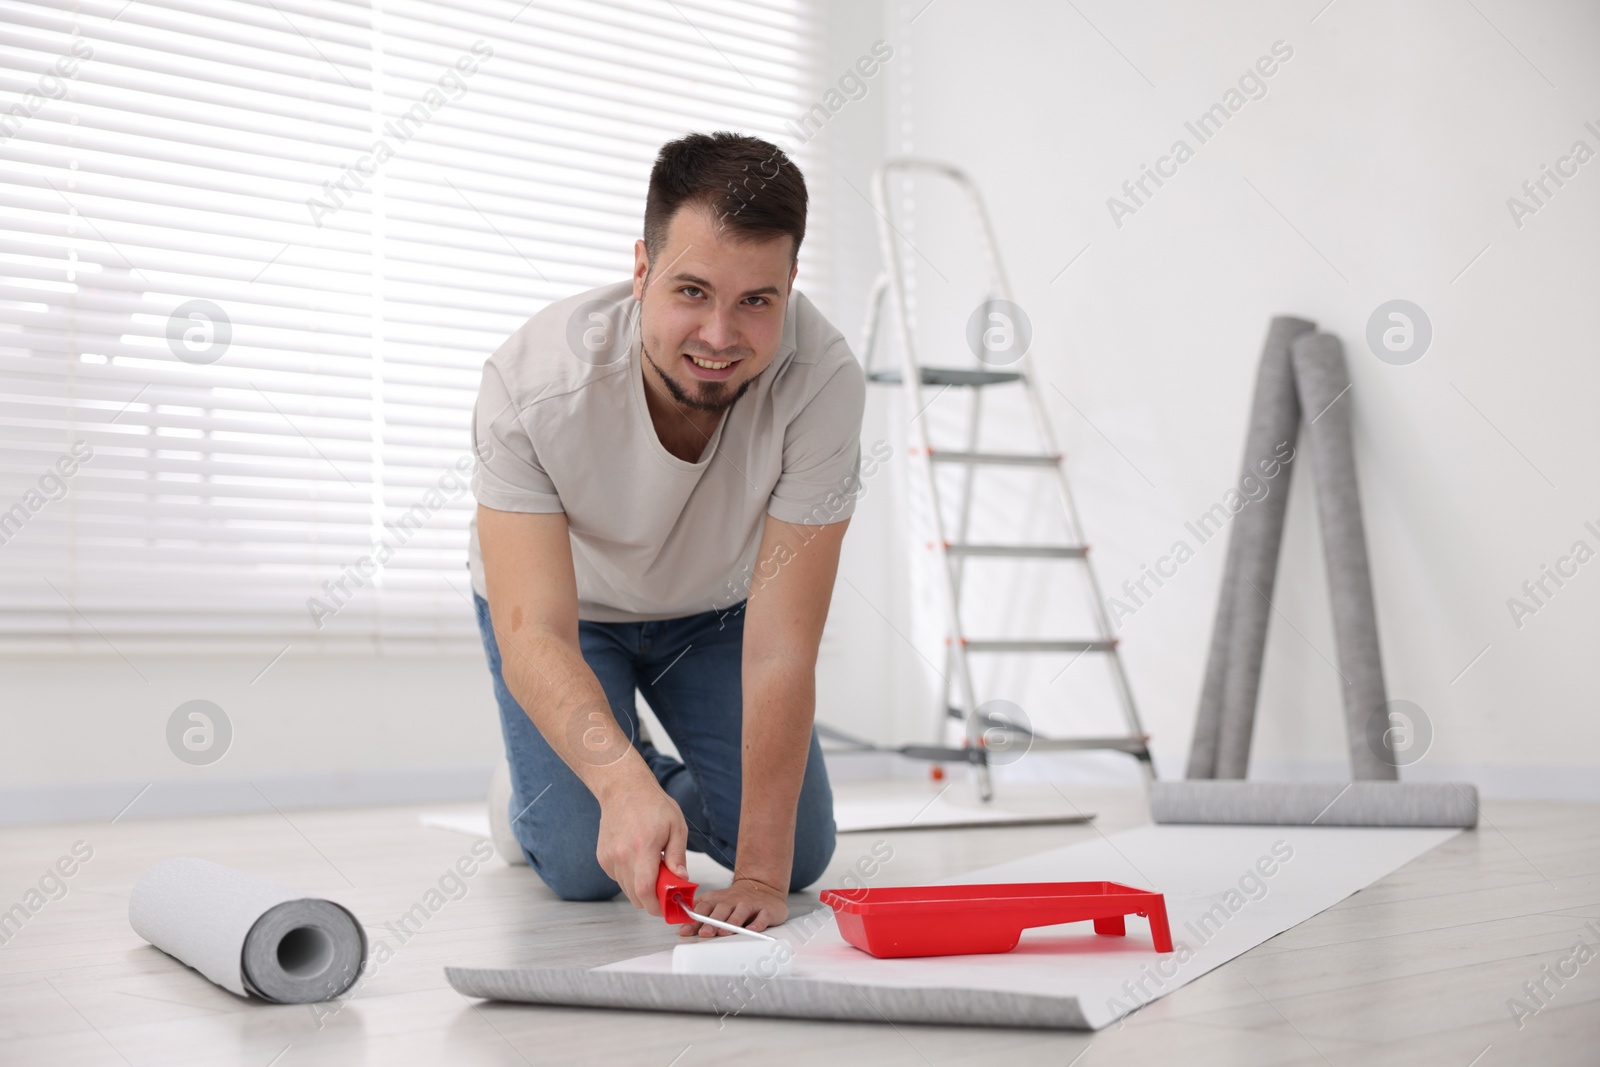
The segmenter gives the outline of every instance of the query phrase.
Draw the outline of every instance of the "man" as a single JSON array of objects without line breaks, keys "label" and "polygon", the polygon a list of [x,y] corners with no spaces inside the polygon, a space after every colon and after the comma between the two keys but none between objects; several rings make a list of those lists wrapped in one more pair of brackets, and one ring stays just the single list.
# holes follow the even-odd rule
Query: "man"
[{"label": "man", "polygon": [[[699,894],[695,911],[758,931],[787,919],[786,895],[818,879],[834,852],[832,796],[813,726],[815,660],[858,481],[864,376],[843,338],[793,285],[808,203],[803,176],[779,149],[759,139],[720,133],[691,135],[663,146],[653,167],[631,281],[578,294],[537,313],[487,360],[472,425],[478,454],[471,564],[479,622],[498,701],[511,776],[510,829],[534,869],[563,900],[603,900],[622,892],[636,906],[660,914],[653,890],[661,862],[683,877],[686,848],[704,852],[733,872],[731,886]],[[683,763],[659,753],[637,728],[635,691],[641,692],[683,757]],[[719,930],[691,923],[680,932],[714,937]]]}]

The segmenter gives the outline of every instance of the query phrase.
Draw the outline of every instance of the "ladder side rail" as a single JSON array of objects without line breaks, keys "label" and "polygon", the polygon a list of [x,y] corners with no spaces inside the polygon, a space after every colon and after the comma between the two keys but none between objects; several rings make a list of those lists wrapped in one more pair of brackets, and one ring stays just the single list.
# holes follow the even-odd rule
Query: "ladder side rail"
[{"label": "ladder side rail", "polygon": [[[957,522],[956,543],[965,543],[969,536],[971,506],[976,469],[975,464],[962,464],[963,485]],[[966,557],[961,555],[950,557],[947,550],[943,554],[951,569],[957,616],[959,617],[963,595]],[[983,391],[975,388],[970,398],[967,452],[976,452]],[[948,721],[951,705],[948,681],[943,689],[938,710],[941,739]],[[967,713],[969,718],[976,714],[976,707],[968,706]],[[965,631],[954,636],[960,641],[965,638]],[[952,642],[952,650],[957,642]]]},{"label": "ladder side rail", "polygon": [[864,375],[870,375],[878,343],[882,304],[889,285],[887,273],[880,273],[875,280],[868,300],[862,334],[861,357]]},{"label": "ladder side rail", "polygon": [[[997,281],[998,294],[1003,299],[1012,300],[1011,291],[998,250],[998,245],[987,209],[976,186],[966,175],[955,168],[945,168],[946,172],[965,189],[971,200],[978,219],[982,242],[990,269]],[[1041,380],[1036,373],[1031,352],[1025,351],[1020,361],[1024,371],[1024,387],[1037,431],[1046,453],[1062,456],[1037,383]],[[1127,725],[1133,733],[1143,738],[1144,732],[1119,650],[1114,647],[1110,654],[1113,682],[1118,693]],[[1102,638],[1116,640],[1092,560],[1085,557],[1083,561],[1091,610]],[[1067,478],[1063,459],[1055,467],[1055,481],[1069,520],[1072,540],[1081,545],[1088,544],[1079,512]]]},{"label": "ladder side rail", "polygon": [[[874,175],[873,188],[881,252],[889,277],[900,338],[908,403],[914,413],[921,410],[920,371],[910,324],[904,267],[896,240],[899,230],[893,225],[887,187],[889,174],[900,168],[886,162]],[[969,708],[976,708],[975,690],[970,663],[965,653],[958,607],[945,548],[944,526],[935,471],[930,456],[926,427],[919,418],[911,421],[911,437],[918,453],[916,465],[923,474],[934,533],[934,548],[946,618],[947,634],[961,667],[962,690]],[[986,801],[992,797],[992,786],[987,763],[976,764],[980,798]],[[975,722],[969,717],[967,729],[970,744],[977,745],[979,738],[973,736]],[[940,708],[940,737],[943,737],[945,709]]]},{"label": "ladder side rail", "polygon": [[952,168],[954,180],[963,188],[971,203],[976,217],[983,250],[993,283],[990,288],[991,294],[1007,301],[1014,300],[1000,254],[997,240],[985,205],[975,183],[963,172]]},{"label": "ladder side rail", "polygon": [[[1093,561],[1086,555],[1083,559],[1087,596],[1091,613],[1101,638],[1116,640],[1116,633],[1109,616]],[[1131,731],[1143,737],[1144,731],[1119,650],[1114,648],[1110,654],[1113,683],[1120,699],[1125,720]],[[1036,425],[1048,451],[1060,455],[1041,397],[1033,384],[1037,380],[1031,367],[1031,353],[1022,357],[1027,369],[1028,385],[1027,392]],[[1064,460],[1056,465],[1054,480],[1060,497],[1067,511],[1075,542],[1086,547],[1088,543],[1068,480]]]},{"label": "ladder side rail", "polygon": [[[958,515],[955,543],[966,544],[970,536],[970,522],[976,470],[976,464],[964,463],[961,468],[963,482]],[[967,450],[969,454],[977,451],[983,389],[976,389],[972,391],[968,425]],[[959,601],[966,558],[959,555],[952,560],[959,607]]]},{"label": "ladder side rail", "polygon": [[[1011,300],[1011,292],[988,213],[977,187],[960,168],[929,160],[903,158],[886,162],[873,178],[879,217],[879,232],[886,262],[892,265],[891,285],[895,295],[908,379],[916,379],[910,399],[920,412],[920,370],[913,350],[904,285],[904,270],[898,247],[892,243],[886,180],[890,173],[920,171],[950,179],[967,193],[977,217],[985,259],[993,281],[990,292]],[[1146,773],[1153,773],[1143,741],[1144,734],[1094,568],[1087,556],[1083,558],[1091,609],[1102,638],[1110,642],[1113,678],[1129,729],[1138,740]],[[915,436],[920,447],[922,468],[929,489],[944,585],[952,635],[961,636],[957,589],[950,580],[951,568],[942,533],[943,523],[934,471],[924,429],[918,425]],[[1030,352],[1022,354],[1022,380],[1036,430],[1047,454],[1062,457],[1040,393]],[[1087,545],[1081,518],[1060,457],[1055,463],[1057,489],[1076,545]],[[969,708],[976,708],[975,687],[964,642],[958,642],[952,652],[962,665],[962,680]],[[988,767],[980,764],[980,789],[988,800]],[[972,727],[969,716],[969,743],[977,743]],[[963,462],[968,473],[972,464]]]},{"label": "ladder side rail", "polygon": [[[964,171],[952,165],[926,160],[908,159],[891,162],[888,166],[909,171],[920,170],[948,179],[961,189],[975,208],[984,256],[989,275],[987,292],[1005,292],[1006,284],[996,244],[975,185]],[[976,471],[974,463],[962,463],[963,482],[956,538],[957,543],[967,543],[970,533],[970,518]],[[975,389],[972,395],[972,406],[969,412],[968,434],[966,452],[972,454],[978,451],[983,390]],[[952,563],[958,607],[966,558],[958,556]],[[969,714],[975,712],[976,707],[968,707]]]}]

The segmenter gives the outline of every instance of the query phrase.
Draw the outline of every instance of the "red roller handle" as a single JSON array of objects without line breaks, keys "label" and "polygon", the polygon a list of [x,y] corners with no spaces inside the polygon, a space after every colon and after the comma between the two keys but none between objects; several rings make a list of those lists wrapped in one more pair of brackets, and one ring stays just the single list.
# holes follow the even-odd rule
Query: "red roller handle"
[{"label": "red roller handle", "polygon": [[696,921],[684,911],[684,904],[679,902],[679,895],[685,897],[688,903],[692,905],[698,884],[679,877],[671,871],[663,860],[660,866],[656,886],[656,894],[665,921],[670,924],[684,924]]}]

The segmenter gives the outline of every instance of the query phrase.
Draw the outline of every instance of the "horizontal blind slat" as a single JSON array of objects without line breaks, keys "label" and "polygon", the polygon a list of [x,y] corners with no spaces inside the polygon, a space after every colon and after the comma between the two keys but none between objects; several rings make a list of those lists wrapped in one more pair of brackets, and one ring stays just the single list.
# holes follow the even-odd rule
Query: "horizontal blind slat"
[{"label": "horizontal blind slat", "polygon": [[[451,3],[345,0],[75,0],[75,6],[0,0],[0,89],[24,100],[67,56],[74,68],[0,136],[0,651],[114,641],[396,641],[459,650],[475,640],[463,548],[471,514],[469,420],[485,357],[548,302],[628,275],[650,165],[661,143],[690,129],[732,128],[777,140],[809,104],[818,42],[812,0],[778,0],[759,6],[722,0],[461,0]],[[394,554],[319,631],[306,601],[386,543]],[[803,261],[826,245],[825,219],[813,217]],[[381,143],[393,154],[357,183],[353,176]]]}]

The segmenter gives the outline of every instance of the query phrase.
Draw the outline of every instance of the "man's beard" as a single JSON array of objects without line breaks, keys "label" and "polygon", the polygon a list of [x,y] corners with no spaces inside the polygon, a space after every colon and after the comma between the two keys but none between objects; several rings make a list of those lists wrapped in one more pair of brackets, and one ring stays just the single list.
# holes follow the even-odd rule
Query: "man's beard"
[{"label": "man's beard", "polygon": [[649,353],[646,347],[641,343],[641,349],[647,361],[655,371],[670,395],[681,406],[712,414],[724,412],[742,396],[754,381],[755,377],[747,378],[730,396],[725,382],[699,382],[699,395],[691,396],[671,376],[667,375]]}]

